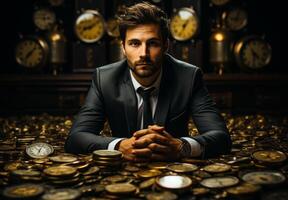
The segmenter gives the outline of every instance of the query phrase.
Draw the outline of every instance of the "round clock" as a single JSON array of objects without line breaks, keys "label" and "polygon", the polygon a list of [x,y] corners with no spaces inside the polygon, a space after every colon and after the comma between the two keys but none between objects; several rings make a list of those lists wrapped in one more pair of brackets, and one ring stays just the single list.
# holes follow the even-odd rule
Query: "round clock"
[{"label": "round clock", "polygon": [[95,10],[87,10],[79,16],[76,20],[75,25],[75,32],[78,38],[82,41],[88,43],[93,43],[98,41],[101,39],[105,32],[105,25],[104,20],[100,13]]},{"label": "round clock", "polygon": [[247,11],[241,8],[237,7],[234,8],[223,12],[222,17],[227,28],[230,30],[234,31],[238,31],[242,29],[247,25],[248,21],[248,16]]},{"label": "round clock", "polygon": [[238,41],[235,45],[234,48],[234,53],[236,60],[237,64],[241,67],[247,69],[251,69],[255,70],[260,69],[266,66],[270,63],[272,55],[272,52],[270,44],[265,40],[262,38],[258,36],[246,36]]},{"label": "round clock", "polygon": [[39,37],[26,37],[19,41],[19,42],[16,46],[15,50],[15,54],[16,62],[20,65],[29,68],[36,68],[41,67],[45,65],[49,54],[49,49],[48,45],[46,41]]},{"label": "round clock", "polygon": [[28,155],[33,158],[44,158],[48,156],[54,152],[54,148],[50,144],[39,142],[35,143],[34,143],[26,147],[26,151],[27,155]]},{"label": "round clock", "polygon": [[51,29],[56,22],[56,17],[55,13],[51,10],[50,9],[42,8],[43,9],[36,10],[34,13],[33,17],[33,21],[36,27],[40,29],[41,30],[47,30]]},{"label": "round clock", "polygon": [[114,18],[110,18],[107,22],[107,32],[109,36],[114,37],[119,37],[120,35],[119,28],[119,24],[117,19],[113,17]]},{"label": "round clock", "polygon": [[180,9],[172,16],[170,24],[170,29],[172,37],[176,40],[181,41],[186,41],[193,38],[198,32],[199,28],[199,21],[197,16],[194,10],[190,8],[185,7]]},{"label": "round clock", "polygon": [[222,6],[228,3],[230,0],[210,0],[212,4],[213,4],[217,6]]}]

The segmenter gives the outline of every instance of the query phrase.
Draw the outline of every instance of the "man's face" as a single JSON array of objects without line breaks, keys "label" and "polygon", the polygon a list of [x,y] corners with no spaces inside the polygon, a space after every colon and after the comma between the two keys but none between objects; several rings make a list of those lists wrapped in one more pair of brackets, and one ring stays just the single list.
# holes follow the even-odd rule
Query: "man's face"
[{"label": "man's face", "polygon": [[163,42],[160,31],[159,26],[154,24],[148,24],[146,25],[141,25],[131,28],[126,31],[126,36],[125,41],[123,45],[123,51],[126,56],[128,64],[134,74],[140,78],[147,78],[153,75],[159,71],[162,65],[163,55],[167,48],[167,41]]}]

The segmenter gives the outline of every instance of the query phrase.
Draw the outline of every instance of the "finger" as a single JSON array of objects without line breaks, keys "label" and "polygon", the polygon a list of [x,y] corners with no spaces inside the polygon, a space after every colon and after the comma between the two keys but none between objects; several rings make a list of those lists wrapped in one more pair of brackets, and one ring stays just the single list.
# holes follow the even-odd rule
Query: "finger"
[{"label": "finger", "polygon": [[147,134],[149,134],[149,133],[148,129],[141,129],[143,130],[139,130],[135,132],[134,131],[133,137],[134,137],[138,138],[143,136]]},{"label": "finger", "polygon": [[152,143],[148,145],[148,148],[154,152],[157,152],[166,153],[170,151],[170,147],[155,143]]},{"label": "finger", "polygon": [[132,154],[137,157],[144,157],[149,158],[151,156],[152,152],[149,148],[145,148],[141,149],[134,149],[132,150]]},{"label": "finger", "polygon": [[168,138],[173,138],[165,129],[162,133],[162,135]]},{"label": "finger", "polygon": [[160,132],[164,131],[164,127],[156,125],[151,125],[147,127],[149,128],[147,129],[151,129],[155,131]]},{"label": "finger", "polygon": [[149,134],[139,138],[135,141],[134,146],[136,148],[142,148],[146,147],[150,144],[153,143],[157,143],[165,145],[168,145],[170,143],[170,139],[167,138],[161,135],[156,133],[157,134],[153,133],[155,134]]}]

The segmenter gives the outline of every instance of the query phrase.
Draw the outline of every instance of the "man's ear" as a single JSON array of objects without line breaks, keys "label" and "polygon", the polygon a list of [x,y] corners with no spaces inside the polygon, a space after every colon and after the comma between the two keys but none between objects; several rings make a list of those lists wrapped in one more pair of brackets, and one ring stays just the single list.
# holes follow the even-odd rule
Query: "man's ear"
[{"label": "man's ear", "polygon": [[121,42],[121,48],[124,55],[125,56],[126,56],[125,45],[122,40]]}]

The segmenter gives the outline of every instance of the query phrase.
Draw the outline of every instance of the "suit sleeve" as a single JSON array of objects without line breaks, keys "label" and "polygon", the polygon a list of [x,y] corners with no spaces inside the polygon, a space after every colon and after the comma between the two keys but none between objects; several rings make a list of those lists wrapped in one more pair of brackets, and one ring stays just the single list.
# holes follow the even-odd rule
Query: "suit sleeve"
[{"label": "suit sleeve", "polygon": [[216,156],[220,154],[226,154],[230,152],[231,148],[231,139],[226,126],[225,122],[217,109],[215,104],[210,96],[206,87],[203,80],[203,76],[201,70],[198,68],[196,72],[194,80],[195,80],[194,85],[191,92],[191,98],[190,111],[194,122],[200,134],[194,137],[193,138],[200,143],[203,148],[202,157],[205,158],[212,157]]},{"label": "suit sleeve", "polygon": [[92,152],[97,149],[108,149],[108,144],[116,138],[110,137],[106,137],[99,135],[104,126],[105,118],[105,110],[103,98],[101,91],[99,75],[98,69],[97,68],[93,76],[92,83],[89,90],[84,104],[81,108],[76,119],[74,121],[68,137],[65,144],[65,151],[71,153],[88,153]]}]

